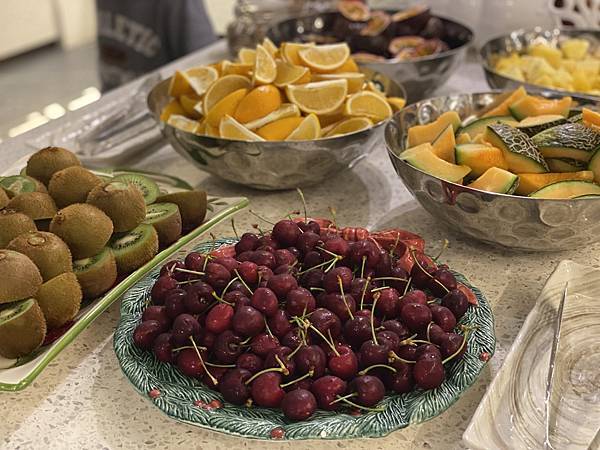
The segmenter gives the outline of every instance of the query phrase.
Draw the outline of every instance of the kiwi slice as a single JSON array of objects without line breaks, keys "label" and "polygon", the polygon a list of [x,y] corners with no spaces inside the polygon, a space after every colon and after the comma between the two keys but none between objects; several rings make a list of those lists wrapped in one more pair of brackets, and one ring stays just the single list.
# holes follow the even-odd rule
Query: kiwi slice
[{"label": "kiwi slice", "polygon": [[127,233],[115,234],[109,244],[115,257],[119,273],[129,273],[140,267],[149,261],[157,254],[159,245],[157,232],[152,225],[142,224]]},{"label": "kiwi slice", "polygon": [[32,177],[20,175],[16,175],[3,178],[0,181],[0,186],[6,190],[9,197],[12,198],[22,193],[33,192],[40,192],[47,193],[46,187],[40,182]]},{"label": "kiwi slice", "polygon": [[8,208],[0,211],[0,248],[5,248],[11,240],[23,233],[36,230],[36,225],[30,217],[20,212]]},{"label": "kiwi slice", "polygon": [[26,356],[41,346],[46,336],[46,324],[42,310],[35,299],[30,298],[21,301],[4,305],[0,305],[0,355],[11,359]]},{"label": "kiwi slice", "polygon": [[0,210],[5,208],[7,205],[10,199],[7,193],[4,189],[5,188],[0,187]]},{"label": "kiwi slice", "polygon": [[26,170],[27,175],[41,181],[44,185],[48,184],[53,174],[58,171],[71,166],[80,166],[81,164],[76,155],[68,150],[60,147],[46,147],[33,154],[28,160]]},{"label": "kiwi slice", "polygon": [[126,173],[114,177],[114,181],[120,181],[126,183],[130,183],[134,185],[141,191],[145,201],[146,205],[153,204],[160,193],[158,185],[154,181],[147,177],[143,175],[136,173]]},{"label": "kiwi slice", "polygon": [[45,318],[48,329],[58,328],[75,318],[80,309],[82,298],[82,290],[75,274],[71,272],[67,273],[63,273],[45,282],[39,289],[36,298]]},{"label": "kiwi slice", "polygon": [[7,207],[26,214],[34,220],[46,219],[50,219],[56,214],[57,210],[56,204],[49,194],[40,192],[28,192],[17,195],[10,200]]},{"label": "kiwi slice", "polygon": [[207,207],[207,195],[205,191],[182,191],[163,195],[158,198],[157,201],[163,203],[175,203],[178,207],[182,218],[183,228],[186,229],[190,229],[201,225],[206,215]]},{"label": "kiwi slice", "polygon": [[113,232],[113,225],[109,217],[99,209],[92,205],[77,203],[62,209],[55,215],[50,224],[50,232],[55,234],[61,238],[69,247],[72,255],[74,259],[86,258],[98,254],[105,247]]},{"label": "kiwi slice", "polygon": [[102,184],[102,180],[90,171],[80,166],[72,166],[54,173],[48,184],[48,193],[52,196],[56,203],[57,207],[62,208],[71,204],[78,203],[85,203],[89,192],[97,185]]},{"label": "kiwi slice", "polygon": [[91,257],[73,261],[73,270],[78,280],[83,292],[83,296],[87,299],[93,299],[98,297],[108,291],[115,283],[117,279],[117,269],[115,257],[109,248],[104,248],[100,253]]},{"label": "kiwi slice", "polygon": [[154,203],[154,204],[147,206],[146,218],[144,223],[152,225],[156,229],[161,247],[162,246],[166,246],[176,241],[182,235],[182,221],[178,206],[173,203]]},{"label": "kiwi slice", "polygon": [[35,263],[39,270],[45,282],[63,273],[72,271],[72,261],[71,254],[68,247],[63,240],[54,234],[48,232],[32,231],[20,235],[15,238],[8,244],[7,249],[16,251],[22,253],[30,258]]},{"label": "kiwi slice", "polygon": [[2,277],[2,281],[0,284],[0,304],[20,300],[34,296],[42,283],[42,277],[36,265],[30,258],[23,254],[10,250],[0,250],[0,273]]},{"label": "kiwi slice", "polygon": [[112,181],[97,186],[90,192],[87,199],[87,203],[95,206],[106,213],[113,223],[115,232],[123,232],[131,230],[138,226],[145,219],[146,211],[146,205],[142,193],[135,185],[118,181]]}]

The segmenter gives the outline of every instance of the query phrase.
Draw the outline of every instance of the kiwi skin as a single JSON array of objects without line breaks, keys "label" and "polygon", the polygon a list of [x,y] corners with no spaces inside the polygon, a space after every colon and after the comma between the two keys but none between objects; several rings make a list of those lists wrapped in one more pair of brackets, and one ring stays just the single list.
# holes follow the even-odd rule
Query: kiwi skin
[{"label": "kiwi skin", "polygon": [[146,207],[144,198],[140,190],[134,185],[116,181],[112,181],[97,186],[91,190],[87,198],[87,203],[95,206],[104,212],[113,222],[115,232],[124,232],[132,230],[144,221],[146,213]]},{"label": "kiwi skin", "polygon": [[20,253],[10,250],[0,250],[0,274],[2,274],[2,281],[0,284],[0,304],[12,302],[32,297],[36,294],[38,289],[41,285],[43,280],[38,268],[30,258]]},{"label": "kiwi skin", "polygon": [[30,298],[13,305],[5,305],[0,311],[0,318],[3,311],[9,308],[27,307],[27,311],[23,312],[20,316],[6,322],[0,324],[0,355],[10,359],[26,356],[41,346],[45,339],[47,328],[43,312],[35,299]]},{"label": "kiwi skin", "polygon": [[81,164],[76,155],[68,150],[60,147],[47,147],[40,150],[31,156],[28,161],[26,171],[27,175],[40,181],[47,186],[51,178],[54,173],[65,168],[73,166],[80,166]]},{"label": "kiwi skin", "polygon": [[184,229],[192,229],[202,224],[206,215],[207,207],[207,195],[205,191],[181,191],[160,196],[157,200],[157,202],[166,203],[175,203],[179,208],[182,219]]},{"label": "kiwi skin", "polygon": [[56,214],[57,210],[56,204],[49,194],[40,192],[30,192],[17,195],[10,200],[7,207],[23,213],[35,220],[46,219],[50,219]]},{"label": "kiwi skin", "polygon": [[6,207],[10,199],[6,191],[1,187],[0,188],[0,209],[2,209]]},{"label": "kiwi skin", "polygon": [[62,208],[75,203],[85,203],[89,192],[96,186],[102,183],[101,179],[91,172],[83,167],[79,166],[71,166],[54,173],[48,184],[48,191],[55,201],[58,208]]},{"label": "kiwi skin", "polygon": [[13,239],[8,245],[7,249],[19,252],[29,257],[37,266],[42,276],[44,282],[49,280],[63,273],[72,271],[72,260],[70,250],[63,240],[51,233],[36,231],[22,234]]},{"label": "kiwi skin", "polygon": [[82,290],[84,298],[89,299],[97,298],[112,288],[118,277],[116,261],[112,251],[108,248],[104,248],[102,252],[89,258],[80,259],[73,262],[73,270],[78,280]]},{"label": "kiwi skin", "polygon": [[160,245],[163,247],[170,245],[181,237],[182,231],[182,220],[177,205],[166,203],[156,203],[148,206],[148,215],[163,208],[168,208],[173,209],[174,213],[155,218],[147,218],[145,222],[152,225],[156,229],[158,236]]},{"label": "kiwi skin", "polygon": [[[127,233],[117,234],[111,239],[110,246],[114,254],[116,261],[119,274],[129,273],[139,268],[152,259],[158,252],[159,245],[157,232],[152,225],[142,224]],[[143,234],[145,238],[132,244],[125,246],[122,241],[137,234]]]},{"label": "kiwi skin", "polygon": [[70,272],[61,274],[42,284],[37,293],[36,298],[45,318],[48,329],[58,328],[75,318],[80,309],[82,298],[82,290],[74,273]]},{"label": "kiwi skin", "polygon": [[107,243],[113,232],[113,224],[107,215],[96,207],[88,204],[77,203],[68,206],[62,209],[55,215],[50,224],[50,232],[55,234],[61,238],[69,247],[73,258],[78,259],[90,257],[99,253]]},{"label": "kiwi skin", "polygon": [[36,231],[36,224],[30,217],[20,212],[10,209],[5,209],[0,211],[0,248],[5,248],[12,239],[23,233],[31,231]]}]

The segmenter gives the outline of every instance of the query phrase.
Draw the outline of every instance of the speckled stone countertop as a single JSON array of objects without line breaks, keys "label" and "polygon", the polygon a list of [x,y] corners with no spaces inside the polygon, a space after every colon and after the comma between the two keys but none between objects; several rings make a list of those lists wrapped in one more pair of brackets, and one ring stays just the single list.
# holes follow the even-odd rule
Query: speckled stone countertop
[{"label": "speckled stone countertop", "polygon": [[[122,374],[113,350],[112,335],[118,321],[119,303],[114,304],[56,358],[31,386],[19,393],[0,393],[0,444],[1,448],[94,449],[142,448],[173,449],[355,449],[462,449],[461,437],[486,389],[504,360],[507,352],[547,278],[561,259],[569,259],[596,267],[600,266],[600,245],[568,252],[548,254],[509,253],[467,240],[438,223],[417,204],[395,175],[384,148],[378,148],[369,159],[315,187],[304,189],[311,216],[327,218],[329,206],[336,208],[338,224],[349,226],[366,226],[370,228],[401,227],[423,235],[430,248],[437,249],[445,237],[451,242],[443,257],[452,267],[466,275],[491,301],[495,313],[497,344],[496,353],[475,384],[448,410],[433,420],[398,431],[384,438],[369,440],[335,441],[271,442],[246,440],[204,430],[170,420],[137,393]],[[251,208],[269,218],[276,219],[301,206],[296,192],[260,192],[229,184],[197,171],[169,148],[145,160],[136,162],[135,167],[177,175],[217,196],[247,196],[251,201]],[[467,63],[438,93],[487,90],[481,70],[473,63]],[[256,218],[245,211],[236,216],[236,226],[239,232],[250,229]],[[232,236],[228,222],[214,229],[216,236]]]}]

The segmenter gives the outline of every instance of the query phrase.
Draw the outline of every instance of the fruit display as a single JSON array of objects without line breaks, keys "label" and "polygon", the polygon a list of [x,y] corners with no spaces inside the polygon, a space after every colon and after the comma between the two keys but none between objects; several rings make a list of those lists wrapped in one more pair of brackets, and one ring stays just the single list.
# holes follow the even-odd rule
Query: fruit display
[{"label": "fruit display", "polygon": [[268,38],[254,49],[241,48],[235,61],[224,60],[214,64],[175,72],[171,79],[168,92],[172,99],[163,109],[159,118],[170,126],[199,135],[246,141],[294,141],[327,138],[361,131],[389,118],[394,111],[404,107],[405,99],[387,96],[359,70],[346,43],[337,43],[325,45],[284,43],[278,48]]},{"label": "fruit display", "polygon": [[243,234],[235,244],[204,253],[191,252],[182,260],[172,260],[164,265],[144,299],[144,308],[129,336],[136,348],[153,353],[158,362],[175,365],[184,376],[199,380],[220,393],[227,404],[280,409],[290,421],[308,420],[318,409],[330,411],[383,411],[385,394],[393,395],[437,388],[443,383],[449,370],[464,355],[472,328],[464,319],[467,311],[477,307],[477,298],[472,290],[458,280],[447,266],[426,255],[424,239],[403,229],[372,233],[362,228],[338,228],[332,221],[306,219],[282,219],[268,232]]},{"label": "fruit display", "polygon": [[514,51],[508,54],[493,54],[491,60],[491,66],[498,73],[509,78],[554,89],[600,95],[600,55],[596,46],[586,39],[578,38],[569,38],[556,45],[548,43],[532,43],[521,52]]},{"label": "fruit display", "polygon": [[570,97],[551,99],[530,95],[521,87],[514,91],[504,94],[479,117],[472,117],[463,122],[457,112],[448,110],[431,123],[408,128],[406,150],[399,155],[400,159],[429,174],[447,181],[490,192],[548,199],[600,198],[600,113],[588,108],[577,106]]}]

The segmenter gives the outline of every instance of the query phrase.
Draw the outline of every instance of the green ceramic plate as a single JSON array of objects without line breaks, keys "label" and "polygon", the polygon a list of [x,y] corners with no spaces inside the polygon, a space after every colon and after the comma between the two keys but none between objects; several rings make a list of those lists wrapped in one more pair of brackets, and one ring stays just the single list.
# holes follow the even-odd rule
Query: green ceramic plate
[{"label": "green ceramic plate", "polygon": [[[197,400],[208,402],[214,399],[223,400],[219,393],[211,390],[198,381],[183,375],[174,366],[157,361],[151,353],[135,347],[132,337],[133,332],[139,321],[152,286],[159,273],[157,267],[124,296],[121,308],[121,319],[114,336],[114,348],[122,369],[126,376],[140,393],[171,418],[200,427],[239,436],[260,439],[271,439],[271,432],[276,429],[283,429],[283,439],[340,439],[384,436],[395,430],[433,418],[451,406],[458,398],[476,379],[495,349],[495,340],[493,318],[490,304],[479,290],[469,285],[461,275],[457,274],[458,279],[474,290],[479,302],[478,307],[471,307],[460,322],[478,326],[468,339],[467,350],[463,359],[446,367],[448,377],[439,388],[429,391],[415,391],[409,394],[388,396],[379,404],[386,407],[383,412],[371,412],[356,416],[319,410],[310,420],[302,422],[289,422],[279,410],[255,407],[249,408],[226,404],[222,408],[209,410],[194,405]],[[212,243],[205,243],[196,248],[201,252],[210,251]],[[230,239],[217,241],[220,245],[236,242]]]}]

